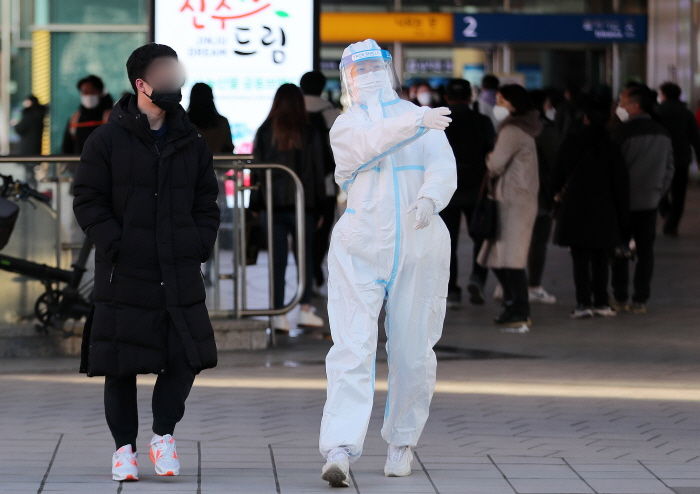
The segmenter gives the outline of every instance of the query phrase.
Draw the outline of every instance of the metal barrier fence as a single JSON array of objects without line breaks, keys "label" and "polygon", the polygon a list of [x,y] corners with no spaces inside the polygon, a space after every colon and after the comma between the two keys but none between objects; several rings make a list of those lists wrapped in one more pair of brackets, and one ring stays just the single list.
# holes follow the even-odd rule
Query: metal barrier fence
[{"label": "metal barrier fence", "polygon": [[[224,235],[229,235],[227,224],[222,224],[215,246],[213,257],[214,273],[212,315],[239,318],[247,316],[271,316],[283,314],[294,308],[300,300],[307,282],[305,278],[305,206],[303,184],[297,175],[290,168],[277,164],[254,164],[250,155],[216,155],[214,166],[223,196],[220,193],[219,204],[223,204],[222,213],[230,209],[231,225],[229,238],[232,248],[232,273],[221,273],[222,257],[221,241]],[[289,174],[295,185],[296,251],[298,282],[296,292],[290,303],[281,308],[274,309],[273,243],[274,201],[272,190],[272,173],[274,169]],[[246,232],[246,199],[257,187],[264,187],[268,270],[268,308],[248,308],[246,274],[246,254],[248,247]],[[25,171],[24,180],[36,182],[38,186],[55,183],[56,227],[54,232],[56,265],[62,266],[65,251],[79,248],[83,243],[64,241],[61,224],[65,214],[73,215],[72,208],[65,212],[65,184],[71,182],[70,174],[62,173],[61,169],[79,162],[79,156],[50,155],[46,156],[0,156],[0,172],[10,164],[18,165],[37,164],[45,168],[43,176],[37,180],[35,172]],[[222,296],[221,281],[231,280],[233,284],[232,309],[221,309]],[[259,184],[248,184],[248,170],[264,172],[264,180]],[[227,219],[228,214],[221,214]]]}]

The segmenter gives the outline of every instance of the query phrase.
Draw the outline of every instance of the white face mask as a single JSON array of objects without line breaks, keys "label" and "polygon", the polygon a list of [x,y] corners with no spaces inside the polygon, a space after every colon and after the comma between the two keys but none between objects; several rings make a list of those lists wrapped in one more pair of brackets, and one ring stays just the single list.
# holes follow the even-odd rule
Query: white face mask
[{"label": "white face mask", "polygon": [[548,120],[553,121],[555,120],[556,116],[556,109],[552,108],[549,108],[545,110],[545,116]]},{"label": "white face mask", "polygon": [[88,109],[93,109],[97,107],[100,99],[98,95],[81,95],[80,97],[81,105]]},{"label": "white face mask", "polygon": [[615,111],[618,118],[623,122],[627,122],[625,121],[629,120],[630,116],[628,112],[624,107],[618,106]]},{"label": "white face mask", "polygon": [[354,77],[355,84],[358,89],[363,92],[366,93],[376,92],[384,88],[388,85],[388,79],[385,71],[378,70],[380,71],[374,71],[358,75]]},{"label": "white face mask", "polygon": [[509,110],[505,107],[500,105],[495,105],[493,108],[493,115],[497,122],[501,122],[507,118],[510,114]]},{"label": "white face mask", "polygon": [[416,98],[419,104],[423,106],[430,106],[432,102],[432,94],[427,91],[417,93]]}]

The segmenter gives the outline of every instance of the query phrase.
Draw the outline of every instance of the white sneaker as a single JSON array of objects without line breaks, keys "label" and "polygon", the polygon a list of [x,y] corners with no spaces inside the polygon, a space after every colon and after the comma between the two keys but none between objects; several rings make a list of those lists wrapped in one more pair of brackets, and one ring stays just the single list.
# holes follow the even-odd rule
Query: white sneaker
[{"label": "white sneaker", "polygon": [[557,300],[555,296],[547,292],[543,287],[539,286],[540,287],[530,287],[528,295],[529,295],[529,301],[534,303],[549,304],[555,304]]},{"label": "white sneaker", "polygon": [[302,327],[323,328],[325,325],[324,321],[322,318],[315,314],[313,309],[306,309],[308,310],[301,309],[298,324],[298,326]]},{"label": "white sneaker", "polygon": [[595,316],[604,317],[613,317],[617,316],[617,312],[609,306],[604,306],[600,307],[594,307],[593,309],[593,313]]},{"label": "white sneaker", "polygon": [[530,332],[530,326],[526,323],[519,323],[514,325],[510,325],[506,327],[501,328],[501,333],[522,334],[526,334]]},{"label": "white sneaker", "polygon": [[492,297],[495,300],[503,300],[503,289],[502,285],[498,284],[495,287]]},{"label": "white sneaker", "polygon": [[139,480],[137,453],[133,453],[131,444],[120,447],[113,455],[112,462],[112,479],[116,481],[135,481]]},{"label": "white sneaker", "polygon": [[322,468],[322,479],[330,484],[331,487],[349,487],[349,458],[347,450],[344,448],[335,448],[328,453],[325,465]]},{"label": "white sneaker", "polygon": [[593,310],[587,307],[576,307],[570,314],[571,319],[584,319],[593,318],[594,314]]},{"label": "white sneaker", "polygon": [[413,458],[413,453],[410,446],[400,446],[400,447],[389,445],[387,454],[387,458],[384,469],[385,476],[390,477],[401,477],[411,475],[412,472],[411,465]]},{"label": "white sneaker", "polygon": [[155,473],[160,476],[179,476],[180,464],[177,453],[175,440],[169,433],[163,436],[154,435],[150,443],[150,451],[149,456],[155,467]]},{"label": "white sneaker", "polygon": [[273,316],[272,321],[272,329],[275,330],[285,331],[289,332],[291,328],[289,321],[286,315],[280,315],[276,316]]}]

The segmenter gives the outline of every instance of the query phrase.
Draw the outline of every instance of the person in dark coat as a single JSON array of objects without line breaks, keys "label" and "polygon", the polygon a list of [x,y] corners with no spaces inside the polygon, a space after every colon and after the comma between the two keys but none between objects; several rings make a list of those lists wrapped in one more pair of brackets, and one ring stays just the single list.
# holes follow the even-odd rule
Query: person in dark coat
[{"label": "person in dark coat", "polygon": [[226,154],[234,152],[234,146],[229,122],[227,118],[218,113],[214,100],[213,89],[207,84],[199,82],[193,85],[190,94],[189,106],[187,111],[188,117],[192,123],[203,136],[210,150],[215,154]]},{"label": "person in dark coat", "polygon": [[20,136],[19,154],[24,155],[41,155],[41,150],[42,138],[44,127],[44,121],[47,111],[47,106],[40,104],[36,96],[30,95],[25,99],[20,120],[15,124],[14,129],[16,133]]},{"label": "person in dark coat", "polygon": [[[301,301],[299,326],[310,327],[324,327],[323,319],[316,315],[311,305],[314,258],[314,238],[318,223],[319,214],[325,199],[325,156],[322,141],[323,137],[317,126],[310,124],[301,90],[295,84],[283,84],[277,91],[268,117],[257,131],[254,142],[254,157],[256,162],[281,164],[287,166],[299,176],[304,187],[305,215],[306,284]],[[296,232],[295,195],[296,188],[292,179],[285,171],[272,171],[273,213],[273,238],[274,308],[284,307],[285,277],[288,254],[289,236],[294,237]],[[251,207],[258,211],[264,210],[266,198],[264,177],[257,173],[254,180],[261,185],[251,199]],[[273,318],[274,329],[287,331],[291,328],[285,315]]]},{"label": "person in dark coat", "polygon": [[[448,304],[454,308],[459,306],[462,296],[461,289],[458,285],[458,261],[457,256],[460,226],[463,215],[469,225],[475,208],[483,178],[486,172],[486,156],[493,148],[495,137],[495,131],[490,119],[471,108],[472,89],[470,83],[463,79],[452,79],[447,83],[445,95],[451,112],[452,124],[444,131],[456,158],[457,168],[457,188],[448,206],[441,211],[440,215],[448,229],[451,239],[450,277],[448,287]],[[473,249],[471,273],[467,289],[470,295],[470,302],[479,305],[485,303],[483,292],[489,270],[475,262],[482,244],[482,239],[472,238],[474,244]]]},{"label": "person in dark coat", "polygon": [[669,133],[672,142],[675,171],[669,193],[660,206],[660,211],[666,216],[663,230],[665,235],[673,237],[677,236],[679,226],[684,210],[686,194],[688,186],[690,164],[692,159],[691,148],[695,153],[696,159],[700,159],[700,134],[697,123],[693,114],[681,100],[681,89],[676,83],[666,82],[660,88],[660,95],[661,103],[656,109],[656,113],[661,123]]},{"label": "person in dark coat", "polygon": [[616,247],[620,247],[627,236],[628,224],[629,190],[627,172],[621,152],[617,144],[613,142],[606,128],[606,124],[610,114],[610,105],[604,102],[590,101],[584,104],[584,125],[565,139],[560,150],[552,181],[552,187],[558,204],[555,243],[570,248],[573,264],[573,271],[577,306],[571,314],[572,318],[587,318],[595,315],[607,317],[617,314],[610,307],[608,289],[611,255]]},{"label": "person in dark coat", "polygon": [[85,143],[95,129],[107,122],[113,105],[113,99],[105,90],[103,80],[99,77],[92,74],[79,80],[76,86],[80,95],[80,106],[71,116],[67,123],[62,144],[62,153],[67,154],[81,154]]},{"label": "person in dark coat", "polygon": [[178,475],[179,467],[172,433],[184,414],[185,402],[197,373],[217,364],[217,353],[213,332],[205,303],[205,290],[199,266],[210,257],[219,225],[218,188],[210,153],[203,138],[189,121],[180,105],[182,77],[176,52],[165,45],[149,44],[136,49],[127,60],[128,75],[135,93],[121,98],[106,124],[95,130],[86,143],[75,180],[74,212],[79,224],[96,246],[94,308],[84,330],[81,370],[91,376],[105,376],[105,406],[107,421],[117,448],[113,461],[113,479],[138,478],[138,471],[129,467],[135,450],[138,429],[136,395],[136,374],[158,374],[153,394],[153,437],[150,450],[156,459],[156,472],[160,475]]}]

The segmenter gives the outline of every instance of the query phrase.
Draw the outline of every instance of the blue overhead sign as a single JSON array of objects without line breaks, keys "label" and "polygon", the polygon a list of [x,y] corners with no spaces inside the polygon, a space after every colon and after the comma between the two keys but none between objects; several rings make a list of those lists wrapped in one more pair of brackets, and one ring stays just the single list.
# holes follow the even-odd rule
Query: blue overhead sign
[{"label": "blue overhead sign", "polygon": [[540,15],[522,14],[456,14],[455,19],[455,42],[543,42],[572,43],[611,43],[615,42],[632,43],[645,43],[647,39],[647,15],[601,14],[597,15],[577,14]]}]

